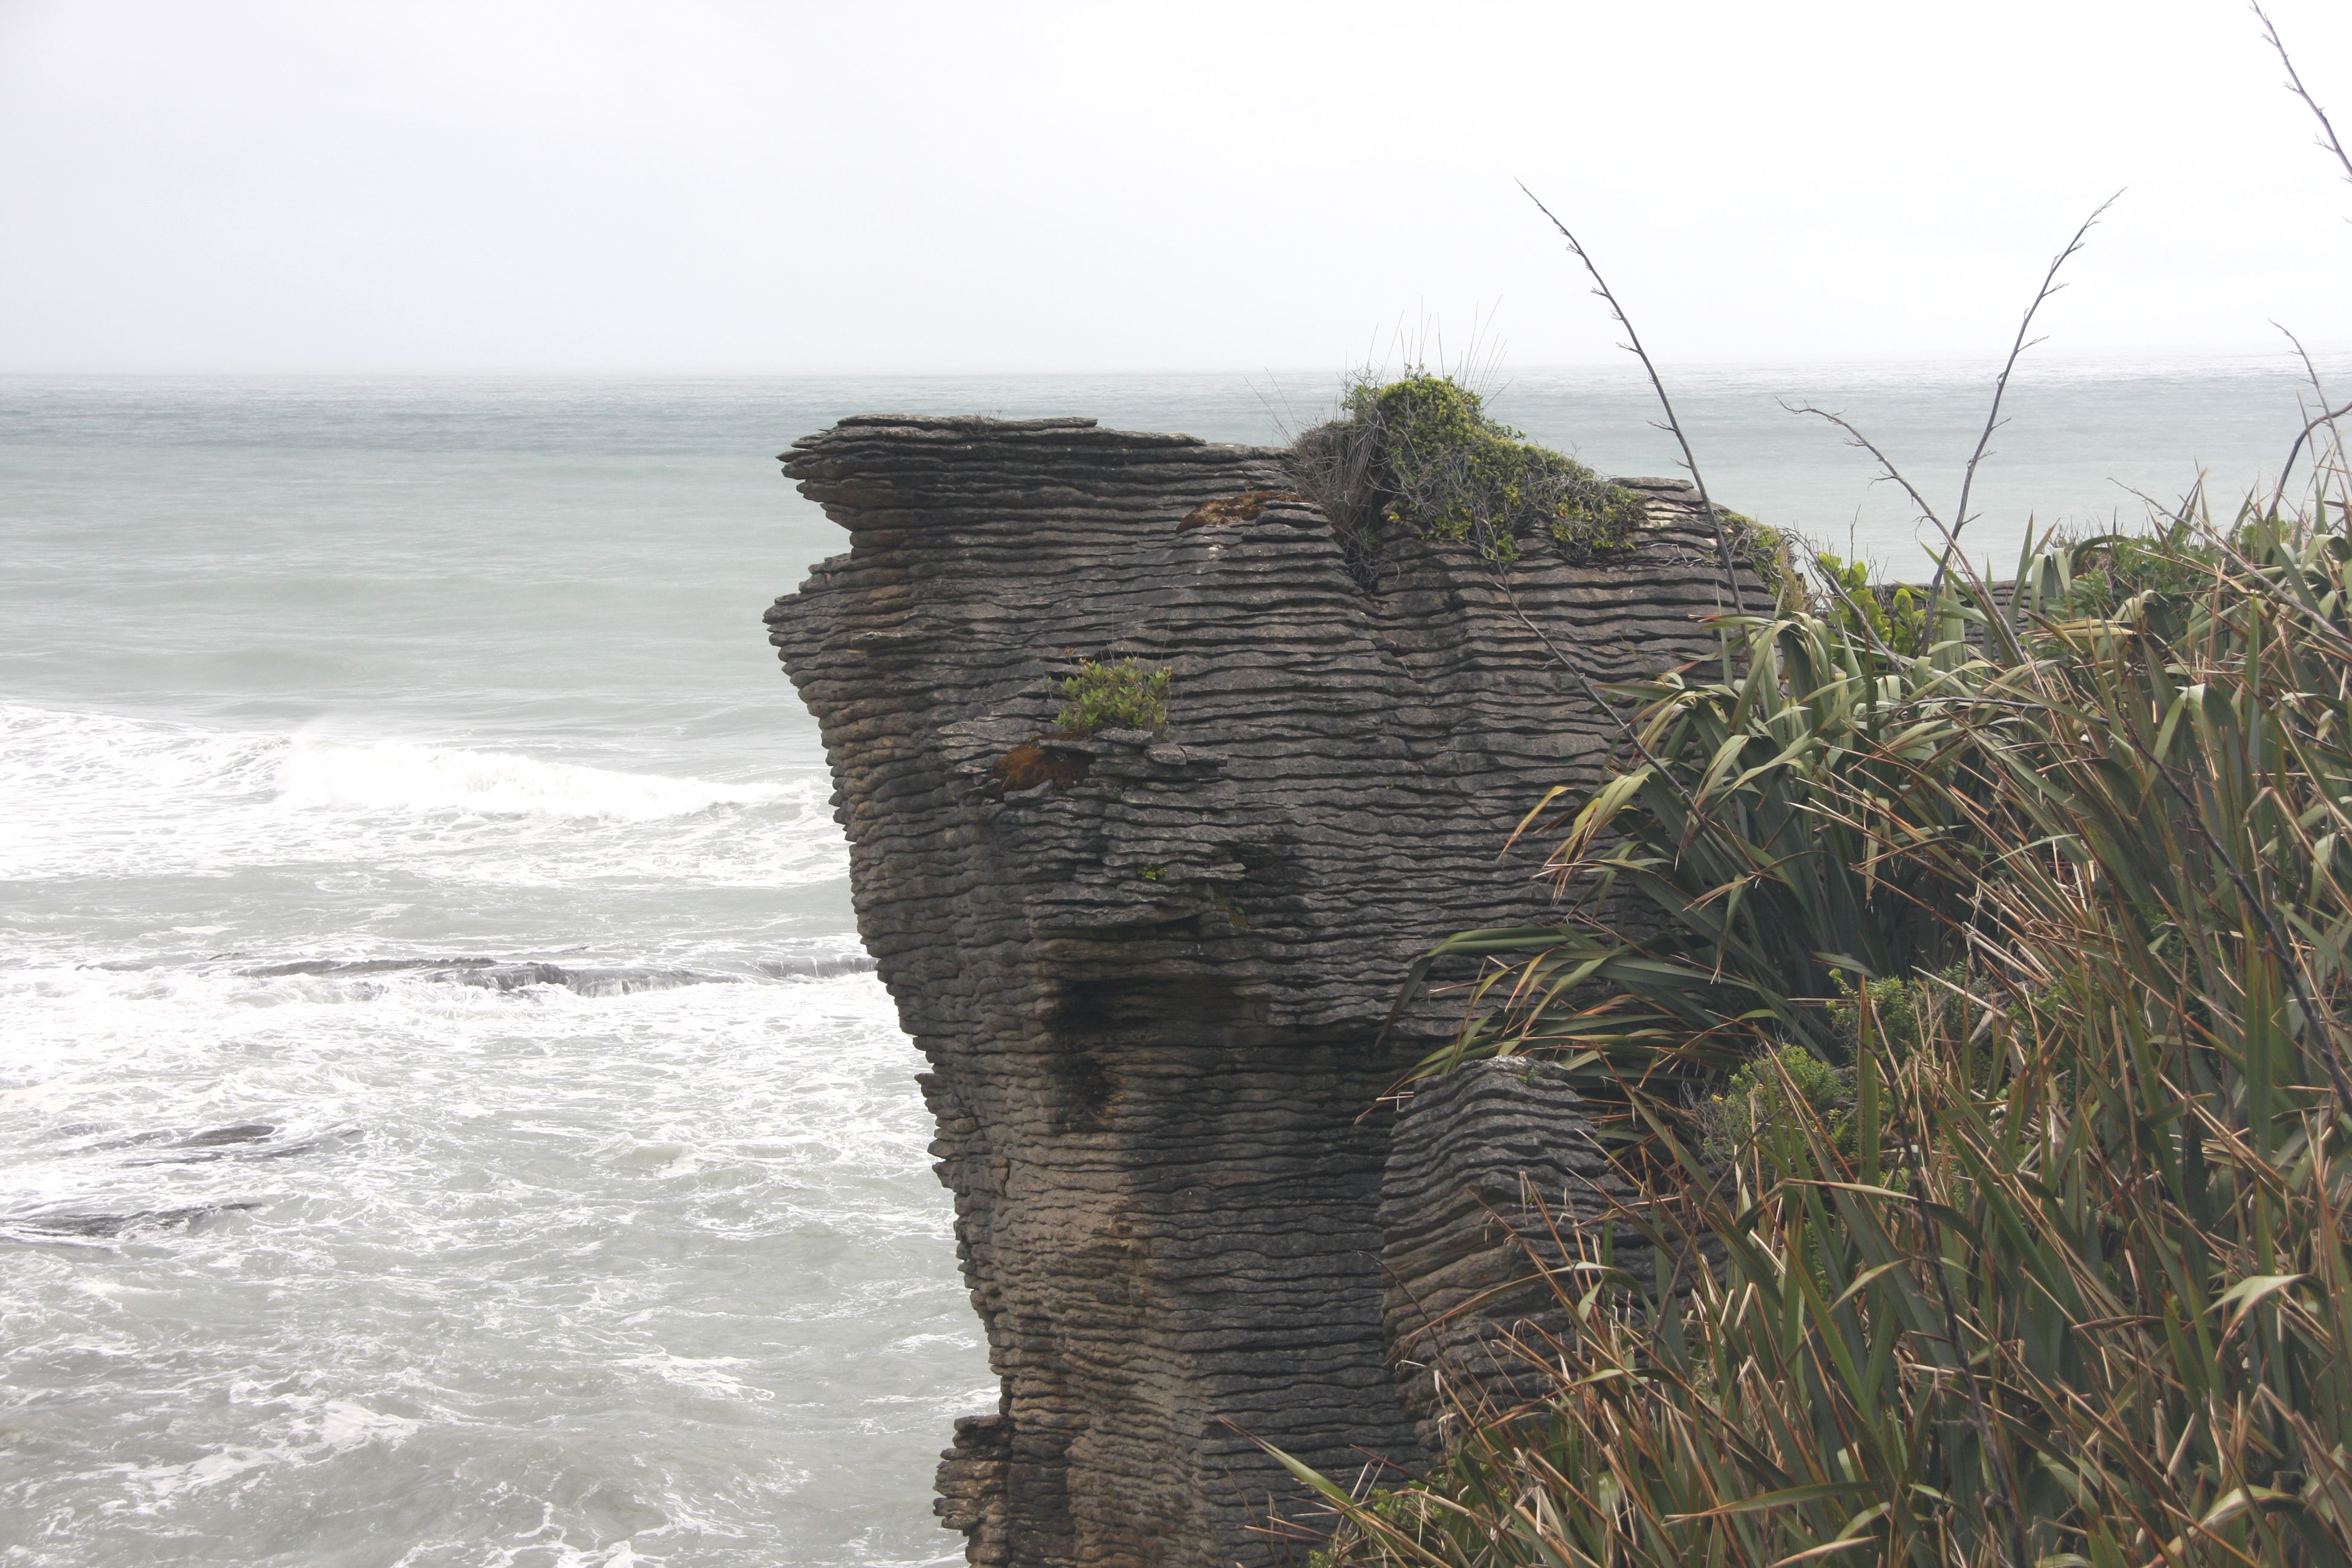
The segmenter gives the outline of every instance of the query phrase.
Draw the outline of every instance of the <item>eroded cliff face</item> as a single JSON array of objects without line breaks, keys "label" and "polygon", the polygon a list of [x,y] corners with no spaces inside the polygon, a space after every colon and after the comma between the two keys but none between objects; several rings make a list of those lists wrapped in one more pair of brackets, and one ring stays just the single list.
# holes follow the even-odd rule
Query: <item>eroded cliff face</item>
[{"label": "eroded cliff face", "polygon": [[1609,1266],[1641,1282],[1654,1277],[1649,1246],[1618,1218],[1618,1205],[1633,1194],[1612,1169],[1566,1070],[1549,1060],[1501,1058],[1471,1062],[1426,1081],[1403,1103],[1386,1161],[1379,1209],[1385,1341],[1401,1398],[1425,1454],[1435,1457],[1459,1441],[1464,1425],[1540,1397],[1552,1386],[1547,1366],[1575,1352],[1561,1294],[1583,1295],[1598,1279],[1577,1267],[1601,1264],[1598,1245],[1606,1234]]},{"label": "eroded cliff face", "polygon": [[[1422,1154],[1389,1192],[1395,1267],[1384,1269],[1381,1217],[1392,1119],[1366,1111],[1405,1067],[1451,1035],[1450,1003],[1429,1002],[1374,1046],[1412,957],[1451,931],[1544,919],[1549,891],[1499,847],[1545,788],[1593,781],[1615,733],[1520,613],[1602,681],[1706,651],[1694,617],[1719,607],[1709,542],[1680,483],[1639,480],[1651,521],[1633,552],[1580,567],[1533,552],[1502,580],[1467,547],[1410,545],[1370,589],[1358,583],[1320,512],[1291,499],[1278,452],[1095,427],[1093,421],[861,416],[795,444],[784,470],[848,532],[850,544],[768,613],[772,642],[822,729],[850,843],[856,919],[907,1029],[928,1057],[940,1178],[954,1191],[960,1255],[1003,1389],[998,1410],[960,1423],[940,1476],[942,1518],[967,1533],[974,1564],[1223,1564],[1276,1554],[1256,1525],[1296,1490],[1255,1438],[1349,1478],[1371,1457],[1415,1465],[1432,1425],[1428,1348],[1398,1270],[1466,1279],[1494,1229],[1422,1223],[1460,1203]],[[1172,669],[1166,731],[1054,740],[1059,679],[1082,658],[1129,657]],[[1534,1188],[1580,1180],[1578,1155],[1535,1161]],[[1449,1135],[1499,1170],[1513,1145],[1475,1130]],[[1503,1126],[1477,1094],[1446,1114]]]}]

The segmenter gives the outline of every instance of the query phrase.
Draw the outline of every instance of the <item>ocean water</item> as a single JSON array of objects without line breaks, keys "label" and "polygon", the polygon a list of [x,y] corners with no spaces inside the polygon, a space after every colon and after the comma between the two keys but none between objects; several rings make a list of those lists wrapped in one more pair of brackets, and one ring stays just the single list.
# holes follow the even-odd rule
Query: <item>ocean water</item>
[{"label": "ocean water", "polygon": [[[930,1520],[929,1478],[951,1415],[992,1407],[984,1353],[954,1268],[948,1199],[929,1173],[915,1056],[858,951],[815,732],[766,648],[759,614],[840,536],[775,474],[774,452],[844,414],[878,409],[1097,414],[1108,423],[1265,441],[1322,416],[1337,377],[1242,375],[682,382],[0,380],[0,1564],[825,1565],[950,1561],[961,1544]],[[2273,474],[2299,422],[2292,365],[2260,360],[2037,366],[2017,386],[1972,536],[1998,557],[2033,519],[2096,527],[2210,476],[2225,495]],[[1975,436],[1990,366],[1727,368],[1676,373],[1680,405],[1721,500],[1906,571],[1918,557],[1905,510],[1824,427],[1781,413],[1775,399],[1822,402],[1863,421],[1940,501]],[[1498,413],[1613,473],[1671,471],[1643,388],[1618,370],[1517,373],[1492,385]]]}]

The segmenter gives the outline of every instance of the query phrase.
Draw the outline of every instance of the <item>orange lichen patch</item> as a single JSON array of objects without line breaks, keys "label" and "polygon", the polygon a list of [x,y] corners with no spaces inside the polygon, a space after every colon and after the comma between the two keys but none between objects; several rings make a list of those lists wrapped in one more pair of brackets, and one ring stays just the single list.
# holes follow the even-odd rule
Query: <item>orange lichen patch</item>
[{"label": "orange lichen patch", "polygon": [[1204,502],[1192,510],[1178,525],[1178,531],[1252,521],[1273,501],[1300,501],[1302,497],[1294,491],[1261,489]]},{"label": "orange lichen patch", "polygon": [[1020,793],[1047,783],[1066,788],[1084,779],[1093,761],[1088,754],[1051,745],[1052,737],[1042,737],[1020,743],[999,758],[992,769],[995,794],[1000,796]]}]

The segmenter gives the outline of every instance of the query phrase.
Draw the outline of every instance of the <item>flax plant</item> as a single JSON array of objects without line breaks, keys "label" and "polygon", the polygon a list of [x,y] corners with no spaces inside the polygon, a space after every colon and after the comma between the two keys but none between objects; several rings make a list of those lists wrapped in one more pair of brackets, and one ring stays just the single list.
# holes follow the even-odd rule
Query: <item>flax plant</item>
[{"label": "flax plant", "polygon": [[[1331,1561],[1472,1568],[1853,1563],[2118,1567],[2352,1563],[2352,533],[2338,461],[2299,516],[2250,505],[2227,529],[2185,514],[2154,538],[2032,544],[2010,597],[1940,595],[1937,645],[1916,657],[1873,645],[1854,618],[1795,613],[1741,621],[1740,656],[1717,682],[1650,681],[1624,768],[1567,817],[1554,869],[1591,892],[1570,927],[1459,938],[1446,951],[1489,961],[1461,1048],[1555,1050],[1611,1079],[1647,1142],[1622,1164],[1633,1198],[1584,1238],[1585,1264],[1552,1274],[1565,1331],[1519,1348],[1550,1371],[1549,1395],[1521,1410],[1483,1413],[1446,1463],[1418,1481],[1360,1496],[1307,1474],[1342,1518]],[[1849,1101],[1832,1118],[1790,1083],[1781,1119],[1706,1160],[1671,1080],[1745,1054],[1765,1073],[1791,1044],[1843,1065]],[[1607,1229],[1645,1231],[1682,1277],[1634,1281],[1613,1271]]]},{"label": "flax plant", "polygon": [[1984,614],[1956,588],[1938,601],[1934,646],[1908,658],[1876,641],[1866,620],[1831,605],[1717,618],[1729,656],[1712,679],[1675,669],[1607,690],[1640,710],[1628,730],[1628,765],[1587,796],[1553,789],[1520,826],[1533,832],[1570,800],[1565,829],[1545,864],[1567,901],[1562,924],[1464,932],[1434,947],[1408,973],[1408,996],[1464,958],[1488,965],[1472,987],[1471,1023],[1453,1045],[1420,1065],[1432,1073],[1477,1056],[1550,1049],[1596,1080],[1734,1065],[1769,1037],[1795,1039],[1832,1062],[1846,1053],[1819,1005],[1839,984],[1943,968],[1965,944],[1963,916],[1978,879],[1965,827],[1968,773],[1933,765],[1949,736],[1939,714],[1974,690],[1986,668],[1969,636]]}]

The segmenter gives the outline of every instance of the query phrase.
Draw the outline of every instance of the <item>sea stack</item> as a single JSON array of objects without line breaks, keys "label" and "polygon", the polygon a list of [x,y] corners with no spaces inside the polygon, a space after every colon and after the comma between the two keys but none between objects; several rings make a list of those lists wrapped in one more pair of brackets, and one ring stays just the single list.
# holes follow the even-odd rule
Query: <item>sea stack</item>
[{"label": "sea stack", "polygon": [[[1497,1110],[1497,1082],[1450,1097],[1477,1125],[1404,1141],[1412,1163],[1383,1190],[1397,1120],[1381,1091],[1454,1033],[1460,999],[1439,995],[1390,1018],[1411,960],[1451,931],[1546,920],[1553,896],[1534,853],[1503,855],[1509,831],[1550,787],[1594,783],[1619,734],[1585,689],[1711,651],[1700,617],[1725,606],[1711,535],[1685,485],[1635,479],[1648,519],[1631,549],[1585,565],[1535,551],[1500,570],[1468,544],[1406,539],[1378,574],[1356,570],[1322,511],[1297,496],[1284,451],[1099,428],[1091,420],[865,416],[795,443],[783,466],[850,540],[766,616],[787,672],[820,723],[849,841],[856,921],[906,1029],[927,1056],[940,1177],[954,1192],[960,1258],[1003,1390],[997,1408],[960,1421],[940,1475],[940,1510],[983,1568],[1263,1563],[1285,1551],[1267,1528],[1303,1497],[1263,1444],[1347,1479],[1373,1461],[1417,1468],[1438,1441],[1421,1286],[1494,1274],[1498,1239],[1473,1220],[1433,1240],[1429,1215],[1458,1210],[1433,1158],[1464,1162],[1463,1189],[1506,1196],[1524,1147],[1530,1200],[1575,1201],[1539,1184],[1577,1179],[1573,1096],[1538,1076],[1526,1108]],[[1168,671],[1164,728],[1062,734],[1063,682],[1087,659]]]}]

